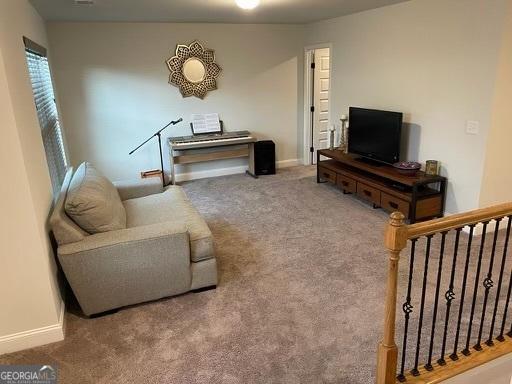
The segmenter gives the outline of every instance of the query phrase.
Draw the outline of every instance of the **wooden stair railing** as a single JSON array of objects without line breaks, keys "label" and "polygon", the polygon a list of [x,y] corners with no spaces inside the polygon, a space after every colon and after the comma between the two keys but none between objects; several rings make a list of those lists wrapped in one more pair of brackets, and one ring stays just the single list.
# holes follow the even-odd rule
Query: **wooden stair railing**
[{"label": "wooden stair railing", "polygon": [[[406,225],[404,216],[398,212],[392,213],[385,234],[385,245],[389,252],[388,271],[385,304],[384,335],[378,346],[377,367],[377,384],[416,383],[437,383],[476,367],[512,351],[512,325],[508,319],[512,285],[512,259],[508,250],[512,220],[512,203],[507,203],[416,224]],[[404,323],[400,357],[395,338],[400,254],[410,243],[407,271],[407,280],[403,305]],[[420,355],[426,357],[426,364],[419,366]],[[425,250],[423,259],[417,255],[421,246]],[[413,300],[413,291],[421,290],[421,295]],[[416,326],[413,336],[410,331],[414,319]],[[405,368],[406,361],[413,361],[413,367]],[[481,236],[477,236],[476,229],[481,230]],[[424,313],[430,311],[431,320]],[[434,352],[439,358],[433,362]],[[419,301],[419,313],[415,308]],[[425,304],[432,299],[433,303]],[[457,306],[455,311],[452,304]]]}]

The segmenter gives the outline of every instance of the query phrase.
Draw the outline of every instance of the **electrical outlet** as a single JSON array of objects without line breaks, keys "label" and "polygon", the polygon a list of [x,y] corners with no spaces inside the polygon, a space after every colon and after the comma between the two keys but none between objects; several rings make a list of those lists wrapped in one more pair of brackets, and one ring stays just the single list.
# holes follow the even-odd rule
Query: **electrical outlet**
[{"label": "electrical outlet", "polygon": [[473,135],[478,135],[479,133],[479,122],[477,121],[467,121],[466,126],[466,134]]}]

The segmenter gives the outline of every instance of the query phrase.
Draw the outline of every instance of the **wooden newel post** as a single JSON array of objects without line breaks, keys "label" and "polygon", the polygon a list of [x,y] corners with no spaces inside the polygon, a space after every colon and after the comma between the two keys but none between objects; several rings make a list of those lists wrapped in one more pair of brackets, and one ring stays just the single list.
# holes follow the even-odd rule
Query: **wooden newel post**
[{"label": "wooden newel post", "polygon": [[399,212],[395,212],[390,215],[390,220],[385,233],[385,245],[389,252],[389,259],[385,306],[384,331],[383,338],[378,347],[377,370],[377,384],[396,384],[397,357],[398,353],[395,341],[395,318],[397,298],[398,265],[401,251],[405,248],[407,241],[407,228],[405,224],[405,218],[403,214]]}]

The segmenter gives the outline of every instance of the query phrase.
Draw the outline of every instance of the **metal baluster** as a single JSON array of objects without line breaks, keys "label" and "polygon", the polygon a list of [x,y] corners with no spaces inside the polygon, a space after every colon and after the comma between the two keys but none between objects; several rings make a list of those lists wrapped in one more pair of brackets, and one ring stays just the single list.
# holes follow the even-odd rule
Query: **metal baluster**
[{"label": "metal baluster", "polygon": [[[512,271],[511,269],[507,294],[502,322],[499,337],[498,335],[497,340],[502,342],[505,341],[504,334],[505,325],[508,311],[508,307],[510,300],[512,289]],[[508,253],[507,252],[510,236],[510,231],[512,216],[509,216],[509,220],[507,228],[506,238],[504,248],[504,254]]]},{"label": "metal baluster", "polygon": [[473,296],[471,309],[470,316],[469,325],[465,349],[461,352],[466,356],[470,355],[469,345],[471,338],[472,329],[472,325],[474,317],[474,313],[478,291],[478,286],[480,275],[482,259],[485,244],[486,232],[487,226],[489,222],[488,221],[483,223],[483,230],[482,237],[480,245],[479,256],[473,292]]},{"label": "metal baluster", "polygon": [[444,358],[446,350],[447,333],[450,315],[451,304],[455,297],[454,290],[453,292],[454,286],[455,272],[459,245],[460,235],[462,228],[457,228],[456,233],[454,249],[454,253],[452,262],[450,280],[449,287],[445,294],[446,304],[445,322],[444,327],[443,338],[441,352],[441,357],[437,360],[438,364],[442,366],[446,364],[446,362]]},{"label": "metal baluster", "polygon": [[419,320],[418,327],[418,331],[416,347],[415,362],[414,367],[411,371],[412,376],[418,376],[419,374],[418,366],[421,341],[421,336],[422,330],[424,309],[426,290],[427,285],[428,267],[430,254],[431,240],[434,235],[427,235],[427,241],[425,257],[424,271],[422,289],[422,294],[421,299]]},{"label": "metal baluster", "polygon": [[[504,334],[504,330],[508,312],[508,305],[509,305],[512,288],[512,269],[511,272],[509,279],[509,283],[507,295],[504,312],[499,336],[498,335],[497,340],[501,342],[505,341]],[[510,334],[507,335],[511,336]]]},{"label": "metal baluster", "polygon": [[407,293],[406,297],[406,301],[403,305],[403,310],[405,314],[404,331],[403,337],[402,354],[401,365],[400,372],[397,378],[400,382],[404,382],[405,378],[404,371],[406,355],[408,332],[410,314],[413,310],[413,306],[411,304],[411,297],[412,283],[416,243],[418,239],[411,239],[411,250],[409,264],[409,271]]},{"label": "metal baluster", "polygon": [[493,243],[491,253],[491,257],[489,262],[489,266],[487,275],[483,282],[483,285],[485,289],[484,295],[484,299],[482,309],[482,313],[477,341],[474,347],[475,350],[480,351],[482,350],[481,344],[482,334],[484,324],[489,293],[494,284],[492,279],[492,275],[494,264],[495,253],[498,235],[500,220],[501,222],[501,218],[497,218],[499,219],[495,219],[495,226],[493,239]]},{"label": "metal baluster", "polygon": [[[489,337],[486,342],[486,345],[491,346],[494,344],[493,339],[493,335],[495,324],[498,306],[500,297],[503,278],[505,264],[506,262],[508,243],[511,227],[511,220],[509,217],[507,228],[505,242],[502,257],[497,289],[493,314],[489,335]],[[505,314],[507,310],[505,307]],[[502,336],[502,332],[500,335]]]},{"label": "metal baluster", "polygon": [[442,236],[440,250],[438,266],[436,286],[433,313],[432,325],[431,330],[429,351],[427,363],[424,367],[428,371],[433,370],[432,363],[431,365],[435,333],[435,327],[437,318],[437,314],[439,298],[439,294],[441,281],[443,261],[444,255],[445,243],[447,232],[442,232]]},{"label": "metal baluster", "polygon": [[463,311],[466,288],[470,257],[471,257],[472,243],[475,225],[473,224],[469,226],[470,229],[468,241],[467,248],[463,280],[461,290],[461,297],[460,301],[459,310],[454,347],[453,353],[450,355],[450,359],[454,361],[459,359],[457,354],[458,350],[458,345],[460,333],[460,327]]}]

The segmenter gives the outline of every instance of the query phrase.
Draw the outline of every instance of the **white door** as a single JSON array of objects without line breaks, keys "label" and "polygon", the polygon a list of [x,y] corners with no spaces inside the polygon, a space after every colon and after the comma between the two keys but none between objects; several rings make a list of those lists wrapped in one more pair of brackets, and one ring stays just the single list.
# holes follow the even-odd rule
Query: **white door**
[{"label": "white door", "polygon": [[330,52],[329,48],[323,48],[321,49],[315,49],[313,58],[314,66],[313,74],[314,78],[313,83],[313,120],[313,135],[312,133],[314,151],[313,164],[316,164],[316,149],[324,149],[329,147],[329,93],[330,81],[329,77],[330,61]]}]

